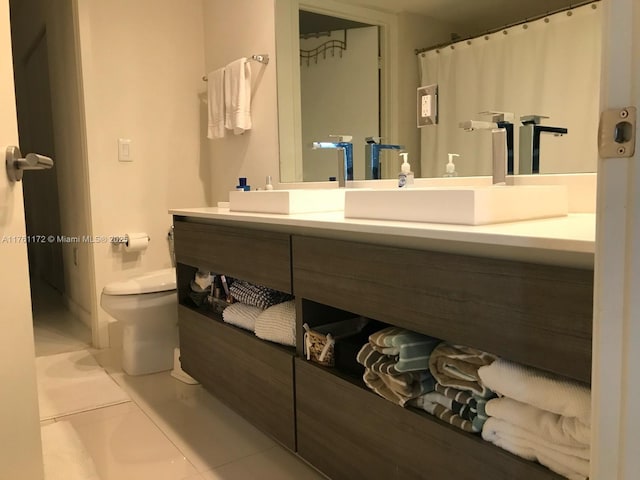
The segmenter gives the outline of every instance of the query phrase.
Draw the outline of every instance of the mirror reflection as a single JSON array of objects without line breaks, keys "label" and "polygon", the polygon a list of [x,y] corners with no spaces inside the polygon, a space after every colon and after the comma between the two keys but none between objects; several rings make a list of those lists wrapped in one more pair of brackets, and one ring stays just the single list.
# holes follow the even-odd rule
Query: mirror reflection
[{"label": "mirror reflection", "polygon": [[[313,142],[337,142],[339,138],[328,135],[353,136],[353,178],[371,179],[371,143],[405,147],[414,172],[423,177],[446,176],[449,153],[455,153],[456,176],[491,175],[491,134],[480,129],[469,132],[458,125],[469,120],[491,121],[479,112],[493,111],[511,114],[514,132],[514,173],[528,173],[531,169],[526,152],[535,142],[540,173],[595,172],[597,161],[596,141],[599,100],[600,48],[600,2],[594,2],[534,20],[523,21],[564,7],[570,2],[554,0],[536,2],[536,6],[498,0],[489,2],[481,15],[475,2],[455,1],[456,8],[445,9],[437,2],[416,7],[416,2],[405,2],[399,9],[411,3],[414,10],[394,13],[392,22],[376,21],[376,15],[363,15],[345,0],[331,3],[331,10],[319,7],[314,0],[299,5],[299,76],[300,99],[299,134],[288,140],[298,144],[287,151],[297,151],[298,155],[281,156],[281,181],[322,181],[338,176],[342,151],[312,148]],[[438,124],[418,129],[416,124],[418,112],[417,86],[438,84]],[[379,175],[383,178],[396,178],[400,167],[399,149],[379,149]],[[566,129],[565,135],[546,134],[543,127]],[[383,6],[370,0],[372,10]],[[294,170],[287,164],[297,162],[301,166]],[[488,34],[502,25],[513,25]],[[465,18],[462,7],[470,11]],[[524,157],[522,168],[517,159]]]}]

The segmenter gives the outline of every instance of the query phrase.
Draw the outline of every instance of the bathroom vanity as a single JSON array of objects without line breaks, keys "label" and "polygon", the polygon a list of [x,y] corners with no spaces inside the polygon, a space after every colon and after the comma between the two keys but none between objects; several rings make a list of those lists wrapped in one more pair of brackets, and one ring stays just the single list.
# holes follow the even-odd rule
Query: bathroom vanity
[{"label": "bathroom vanity", "polygon": [[[478,227],[348,220],[339,213],[288,215],[241,214],[215,208],[173,210],[179,303],[179,324],[182,367],[211,392],[271,436],[333,479],[371,478],[532,479],[562,478],[540,465],[518,458],[474,435],[463,432],[423,412],[397,406],[366,389],[361,378],[340,369],[325,368],[306,360],[302,351],[302,324],[317,325],[329,323],[355,314],[489,352],[586,383],[590,383],[593,289],[594,215],[573,215],[563,218]],[[251,333],[223,323],[217,313],[190,305],[188,298],[189,284],[198,267],[295,294],[297,317],[297,348],[288,348],[261,340]]]}]

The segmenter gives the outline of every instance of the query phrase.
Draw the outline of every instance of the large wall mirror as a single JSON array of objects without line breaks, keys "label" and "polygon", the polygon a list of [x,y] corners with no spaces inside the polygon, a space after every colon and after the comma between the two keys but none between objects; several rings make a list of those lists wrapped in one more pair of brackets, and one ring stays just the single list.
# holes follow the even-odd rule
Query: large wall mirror
[{"label": "large wall mirror", "polygon": [[[461,120],[482,119],[478,112],[491,110],[513,112],[516,135],[515,153],[518,157],[518,129],[522,115],[540,115],[552,117],[541,121],[546,125],[568,128],[566,136],[543,135],[541,142],[541,173],[595,172],[597,162],[596,138],[599,101],[600,45],[599,2],[578,2],[570,0],[538,0],[534,2],[514,2],[510,0],[396,0],[391,7],[385,0],[276,0],[276,21],[281,182],[324,181],[337,174],[338,152],[311,149],[313,141],[330,141],[329,135],[352,135],[354,147],[354,178],[365,179],[365,137],[381,137],[383,143],[404,145],[417,176],[442,176],[448,153],[459,153],[458,172],[460,176],[491,175],[491,135],[487,132],[466,132],[457,126]],[[432,83],[439,84],[439,125],[418,129],[416,125],[416,87]],[[399,168],[398,151],[382,151],[382,178],[394,178]],[[497,61],[490,57],[497,52]]]}]

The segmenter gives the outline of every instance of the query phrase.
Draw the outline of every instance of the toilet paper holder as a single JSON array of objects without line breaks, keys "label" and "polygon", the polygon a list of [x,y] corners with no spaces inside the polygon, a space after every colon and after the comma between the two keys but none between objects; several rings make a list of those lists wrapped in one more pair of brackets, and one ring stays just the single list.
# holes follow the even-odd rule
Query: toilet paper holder
[{"label": "toilet paper holder", "polygon": [[[125,246],[125,247],[129,245],[130,239],[129,234],[123,234],[125,235],[115,236],[111,237],[111,242],[113,245],[117,245],[121,244]],[[146,238],[148,242],[150,242],[151,238],[147,235],[146,234]]]}]

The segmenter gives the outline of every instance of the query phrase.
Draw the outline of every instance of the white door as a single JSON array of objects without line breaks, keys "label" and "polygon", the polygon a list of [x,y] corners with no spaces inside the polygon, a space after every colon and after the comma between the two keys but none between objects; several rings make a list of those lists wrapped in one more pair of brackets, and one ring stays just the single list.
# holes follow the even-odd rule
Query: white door
[{"label": "white door", "polygon": [[8,145],[17,145],[18,137],[13,79],[8,0],[0,0],[0,270],[0,479],[42,480],[43,470],[35,371],[35,358],[26,244],[23,240],[25,229],[22,184],[10,182],[5,172],[5,152]]},{"label": "white door", "polygon": [[[593,358],[592,389],[593,393],[591,478],[599,480],[636,480],[640,474],[640,411],[638,404],[640,393],[640,143],[636,142],[635,154],[630,157],[600,159],[598,167],[598,200],[595,279]],[[604,0],[605,15],[602,110],[632,106],[640,107],[640,0]],[[640,134],[636,125],[635,134]]]}]

